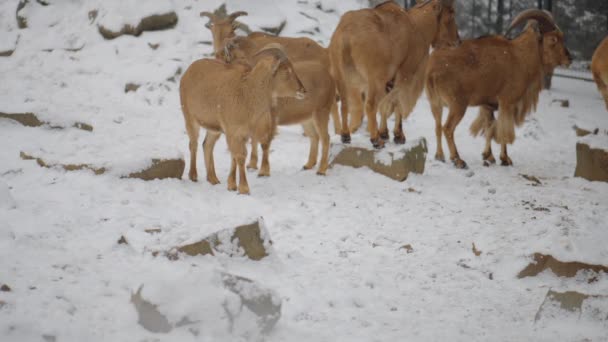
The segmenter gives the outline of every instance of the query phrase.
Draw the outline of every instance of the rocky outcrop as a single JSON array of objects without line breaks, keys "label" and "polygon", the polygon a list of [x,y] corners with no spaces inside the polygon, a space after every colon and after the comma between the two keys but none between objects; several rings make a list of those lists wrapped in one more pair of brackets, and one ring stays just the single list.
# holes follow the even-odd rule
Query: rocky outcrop
[{"label": "rocky outcrop", "polygon": [[[36,114],[30,112],[26,113],[6,113],[0,112],[0,118],[10,119],[15,121],[19,123],[24,126],[31,127],[38,127],[45,126],[54,129],[64,129],[67,127],[57,125],[49,122],[43,121],[38,118]],[[85,123],[79,122],[75,122],[71,127],[87,131],[93,131],[93,126]]]},{"label": "rocky outcrop", "polygon": [[336,165],[342,165],[357,168],[366,167],[377,173],[381,174],[398,181],[405,181],[410,173],[414,173],[423,174],[425,165],[427,152],[427,146],[425,138],[421,138],[402,146],[391,146],[381,150],[373,149],[369,147],[361,147],[346,145],[342,145],[332,146],[331,154],[332,158],[331,166]]},{"label": "rocky outcrop", "polygon": [[556,320],[563,321],[565,317],[570,316],[575,320],[594,321],[608,326],[608,296],[594,295],[589,295],[574,291],[560,292],[549,290],[535,317],[535,322],[546,320]]},{"label": "rocky outcrop", "polygon": [[181,253],[191,256],[224,254],[230,256],[245,256],[252,260],[260,260],[269,255],[269,248],[272,243],[266,230],[262,219],[257,220],[259,221],[229,229],[222,230],[204,238],[197,242],[190,244],[177,247],[168,252],[167,256],[172,259],[177,259]]},{"label": "rocky outcrop", "polygon": [[577,157],[577,163],[575,173],[575,177],[580,177],[592,181],[599,181],[608,182],[608,151],[600,148],[595,148],[584,142],[578,142],[576,147]]},{"label": "rocky outcrop", "polygon": [[165,179],[170,178],[181,179],[184,171],[185,165],[185,161],[182,159],[152,159],[152,165],[145,169],[137,172],[132,173],[127,176],[122,178],[136,178],[141,179],[147,181],[157,179]]},{"label": "rocky outcrop", "polygon": [[566,277],[571,278],[576,276],[579,271],[584,271],[596,273],[603,272],[608,273],[608,266],[588,264],[579,262],[563,262],[557,259],[552,256],[539,253],[535,253],[532,257],[533,261],[518,274],[518,278],[532,277],[537,275],[546,270],[550,270],[556,275],[560,277]]},{"label": "rocky outcrop", "polygon": [[[183,159],[152,159],[151,165],[143,170],[137,171],[121,177],[122,178],[135,178],[147,181],[157,179],[163,179],[172,178],[181,179],[185,167],[185,163]],[[95,175],[99,175],[107,173],[110,169],[103,167],[99,167],[88,164],[73,164],[51,163],[45,161],[44,159],[30,155],[22,151],[20,154],[21,159],[26,160],[35,160],[40,167],[49,168],[59,168],[68,171],[73,171],[88,170],[92,171]]]},{"label": "rocky outcrop", "polygon": [[101,25],[98,25],[98,29],[101,35],[106,39],[113,39],[123,35],[139,36],[145,31],[155,31],[169,29],[175,27],[178,21],[177,13],[173,12],[168,13],[153,15],[145,17],[135,26],[129,25],[124,25],[119,31],[114,31]]}]

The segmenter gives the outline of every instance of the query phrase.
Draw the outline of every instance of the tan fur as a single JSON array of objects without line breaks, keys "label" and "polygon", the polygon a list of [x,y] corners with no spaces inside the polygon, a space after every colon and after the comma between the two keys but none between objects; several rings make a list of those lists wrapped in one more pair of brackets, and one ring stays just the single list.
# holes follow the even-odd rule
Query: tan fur
[{"label": "tan fur", "polygon": [[606,108],[608,111],[608,37],[606,37],[598,47],[595,52],[592,59],[591,69],[596,83],[598,88],[604,99],[606,104]]},{"label": "tan fur", "polygon": [[[423,80],[425,59],[428,55],[430,46],[450,45],[459,42],[453,11],[453,1],[441,0],[430,0],[421,3],[408,12],[391,0],[372,9],[364,9],[348,12],[343,15],[331,39],[329,51],[333,76],[336,80],[342,108],[342,134],[344,143],[350,141],[350,133],[346,118],[351,106],[356,107],[356,101],[360,100],[361,93],[365,94],[365,111],[368,121],[368,129],[372,143],[376,147],[382,147],[383,143],[379,136],[376,119],[377,106],[386,94],[386,87],[391,80],[395,80],[395,88],[400,88],[405,103],[400,106],[407,116],[423,89],[418,80]],[[358,115],[353,111],[352,116]]]},{"label": "tan fur", "polygon": [[[234,13],[225,19],[216,18],[212,13],[205,12],[205,16],[210,17],[210,29],[212,32],[215,56],[219,59],[226,60],[225,52],[224,48],[229,44],[233,45],[232,49],[238,48],[243,54],[240,56],[233,56],[237,59],[247,59],[247,56],[251,56],[260,48],[272,43],[277,43],[282,45],[290,60],[294,63],[304,61],[315,61],[322,64],[329,70],[329,60],[328,51],[313,40],[306,38],[279,37],[260,32],[255,32],[250,34],[246,37],[235,38],[235,31],[237,28],[232,19]],[[341,124],[337,104],[331,108],[331,113],[334,124],[334,130],[335,134],[339,134]],[[248,165],[257,169],[257,147],[256,150],[256,159]],[[244,12],[235,12],[242,16],[247,14]]]},{"label": "tan fur", "polygon": [[227,64],[213,59],[201,59],[191,64],[184,74],[180,82],[180,96],[183,114],[188,135],[191,161],[189,176],[192,181],[197,181],[196,156],[200,126],[208,131],[203,145],[208,181],[213,184],[219,183],[214,169],[213,148],[221,133],[225,133],[232,160],[231,170],[228,179],[228,189],[232,191],[237,190],[236,171],[238,166],[240,180],[237,191],[242,194],[249,194],[249,189],[246,177],[245,161],[247,152],[245,144],[252,137],[262,142],[264,148],[268,148],[275,132],[277,120],[273,105],[277,97],[291,97],[302,96],[305,90],[284,53],[279,48],[266,48],[258,54],[251,66],[240,64]]},{"label": "tan fur", "polygon": [[[493,138],[502,145],[501,159],[505,165],[510,165],[511,161],[506,154],[506,145],[515,142],[515,127],[521,125],[529,113],[536,110],[539,94],[542,89],[544,73],[549,69],[553,70],[558,65],[569,65],[571,61],[570,56],[563,42],[563,34],[559,31],[548,32],[541,35],[535,25],[529,25],[519,37],[509,40],[501,36],[492,36],[466,41],[458,48],[438,49],[431,55],[427,70],[426,89],[436,123],[437,150],[436,159],[444,160],[441,136],[442,130],[448,142],[451,160],[459,167],[466,167],[466,163],[460,158],[453,138],[455,129],[469,106],[482,106],[479,116],[470,129],[474,135],[484,132],[487,138],[484,159],[490,157],[489,143]],[[446,124],[441,127],[442,106],[448,106],[450,111]],[[497,106],[499,110],[498,118],[494,122],[493,111]]]}]

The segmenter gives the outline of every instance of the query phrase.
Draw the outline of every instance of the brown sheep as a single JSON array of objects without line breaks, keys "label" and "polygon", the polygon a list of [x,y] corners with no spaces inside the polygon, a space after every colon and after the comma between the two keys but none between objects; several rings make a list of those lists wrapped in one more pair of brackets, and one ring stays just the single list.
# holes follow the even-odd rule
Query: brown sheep
[{"label": "brown sheep", "polygon": [[[325,175],[328,165],[329,140],[328,125],[330,112],[335,103],[335,83],[326,66],[316,61],[303,61],[292,64],[308,92],[305,100],[296,100],[288,98],[278,98],[276,109],[279,125],[289,125],[301,123],[310,141],[310,148],[308,162],[304,165],[304,169],[312,169],[317,162],[319,139],[322,145],[321,161],[317,174]],[[228,42],[225,48],[224,55],[228,62],[235,61],[250,61],[255,47],[256,40],[252,41],[249,37],[238,37]],[[249,168],[257,168],[257,141],[252,138],[252,149]],[[259,176],[269,176],[269,169],[261,168]]]},{"label": "brown sheep", "polygon": [[608,109],[608,37],[606,37],[598,47],[595,52],[592,59],[591,69],[596,83],[600,92],[605,100],[606,106],[607,111]]},{"label": "brown sheep", "polygon": [[[239,170],[238,193],[249,194],[249,188],[246,177],[245,161],[247,152],[245,143],[252,137],[261,142],[264,150],[268,150],[276,129],[277,119],[274,109],[278,97],[294,97],[303,99],[306,91],[284,52],[278,48],[270,47],[263,49],[255,55],[253,66],[238,64],[228,64],[212,59],[201,59],[191,64],[184,74],[180,82],[180,98],[187,132],[189,137],[190,161],[189,179],[197,182],[196,156],[200,126],[208,130],[203,145],[208,181],[212,184],[219,184],[214,167],[213,148],[221,134],[225,134],[232,161],[228,182],[228,190],[237,191],[236,174],[237,165]],[[268,160],[263,160],[261,165],[268,164]]]},{"label": "brown sheep", "polygon": [[[414,106],[423,89],[425,65],[428,59],[429,47],[458,44],[459,39],[454,16],[453,0],[427,0],[406,11],[393,1],[385,2],[372,9],[364,9],[348,12],[343,15],[331,39],[329,50],[332,70],[341,100],[342,124],[342,141],[346,143],[350,142],[350,133],[347,121],[347,116],[350,110],[354,118],[363,117],[358,108],[349,108],[352,102],[360,101],[361,94],[365,93],[365,109],[371,141],[374,147],[380,148],[385,144],[379,135],[376,118],[378,104],[386,94],[387,86],[394,78],[396,87],[402,91],[403,114],[407,116]],[[400,137],[397,141],[402,143],[405,139]]]},{"label": "brown sheep", "polygon": [[[296,38],[288,37],[279,37],[260,32],[255,32],[250,34],[245,38],[239,38],[234,41],[235,31],[238,27],[234,23],[234,19],[239,16],[248,14],[245,12],[239,11],[229,15],[226,19],[219,18],[208,12],[202,12],[200,16],[207,16],[210,20],[208,26],[211,31],[213,36],[214,52],[217,58],[225,60],[224,52],[224,48],[229,41],[234,45],[238,44],[240,49],[246,56],[251,56],[261,47],[274,43],[280,44],[284,49],[292,63],[303,61],[315,61],[321,63],[329,70],[329,58],[327,50],[311,39],[303,37]],[[339,134],[340,120],[337,104],[332,107],[331,113],[334,123],[335,134]],[[257,169],[257,149],[252,149],[252,155],[255,159],[248,164],[250,168]]]},{"label": "brown sheep", "polygon": [[[502,36],[489,36],[463,42],[458,48],[438,49],[431,55],[427,71],[426,90],[435,120],[435,130],[437,141],[436,159],[445,161],[441,138],[443,132],[448,142],[451,159],[457,168],[466,168],[466,163],[460,158],[454,140],[454,131],[469,106],[481,106],[480,116],[471,129],[474,134],[478,133],[483,127],[486,132],[487,143],[483,155],[484,162],[490,163],[494,161],[490,146],[492,137],[502,145],[500,158],[504,166],[512,165],[512,160],[508,157],[506,145],[514,142],[515,136],[514,128],[521,125],[529,113],[536,108],[540,91],[542,90],[545,67],[554,58],[560,65],[569,65],[571,61],[570,54],[564,45],[563,34],[558,28],[550,15],[546,12],[534,9],[525,11],[516,17],[511,25],[511,29],[529,20],[536,20],[533,24],[527,26],[523,33],[513,40],[509,40]],[[450,107],[448,118],[442,129],[442,106]],[[492,110],[499,108],[499,115],[496,123],[493,122]]]}]

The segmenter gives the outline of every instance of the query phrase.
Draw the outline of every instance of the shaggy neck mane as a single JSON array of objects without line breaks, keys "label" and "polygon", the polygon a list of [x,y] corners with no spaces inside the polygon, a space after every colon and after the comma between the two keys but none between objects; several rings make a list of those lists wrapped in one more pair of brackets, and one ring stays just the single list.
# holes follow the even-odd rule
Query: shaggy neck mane
[{"label": "shaggy neck mane", "polygon": [[428,8],[425,6],[429,4],[434,0],[429,0],[425,2],[417,5],[407,12],[415,26],[418,33],[422,36],[424,40],[426,45],[430,47],[436,35],[439,28],[439,17],[433,12],[432,8]]}]

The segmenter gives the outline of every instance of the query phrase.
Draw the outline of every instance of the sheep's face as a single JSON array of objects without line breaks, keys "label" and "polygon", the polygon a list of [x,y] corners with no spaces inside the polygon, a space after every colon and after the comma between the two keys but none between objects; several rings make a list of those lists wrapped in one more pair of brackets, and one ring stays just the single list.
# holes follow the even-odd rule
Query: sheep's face
[{"label": "sheep's face", "polygon": [[451,6],[434,3],[434,10],[439,12],[438,17],[438,25],[437,32],[432,43],[433,48],[436,48],[450,46],[458,46],[461,42],[456,24],[454,8]]},{"label": "sheep's face", "polygon": [[228,18],[220,19],[214,18],[208,22],[205,26],[211,30],[213,39],[214,48],[216,52],[221,51],[221,44],[226,40],[231,38],[235,36],[236,25],[232,19]]},{"label": "sheep's face", "polygon": [[277,61],[273,69],[273,91],[275,97],[286,97],[295,98],[301,100],[306,97],[306,90],[296,73],[291,63],[287,60]]},{"label": "sheep's face", "polygon": [[572,62],[572,58],[569,51],[565,45],[564,40],[563,33],[558,31],[552,31],[544,35],[542,41],[543,47],[543,64],[546,70],[552,71],[556,66],[569,66]]}]

